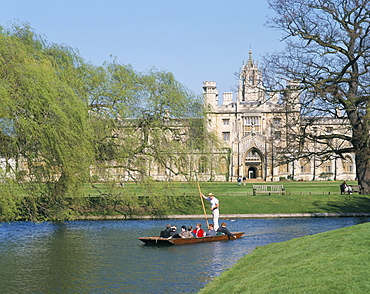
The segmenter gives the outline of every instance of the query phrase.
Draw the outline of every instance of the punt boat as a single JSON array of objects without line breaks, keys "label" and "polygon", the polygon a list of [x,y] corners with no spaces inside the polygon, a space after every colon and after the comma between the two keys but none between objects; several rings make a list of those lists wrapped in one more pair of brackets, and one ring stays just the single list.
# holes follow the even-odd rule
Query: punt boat
[{"label": "punt boat", "polygon": [[231,232],[232,234],[236,236],[236,238],[231,237],[227,235],[223,235],[209,236],[203,237],[181,238],[171,238],[151,237],[139,237],[138,239],[148,245],[182,245],[187,244],[202,243],[206,242],[225,241],[239,239],[245,233],[243,232]]}]

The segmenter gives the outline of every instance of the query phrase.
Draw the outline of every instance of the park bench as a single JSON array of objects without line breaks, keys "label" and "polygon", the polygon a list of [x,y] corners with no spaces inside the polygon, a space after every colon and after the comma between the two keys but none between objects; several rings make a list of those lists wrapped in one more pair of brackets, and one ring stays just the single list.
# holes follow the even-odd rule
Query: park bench
[{"label": "park bench", "polygon": [[[352,188],[352,193],[356,192],[360,194],[364,194],[363,191],[363,189],[361,185],[350,185]],[[345,194],[345,192],[343,188],[342,187],[341,185],[340,188],[341,194]]]},{"label": "park bench", "polygon": [[283,194],[284,196],[285,190],[283,186],[284,185],[253,185],[253,195],[255,195],[258,193],[262,193],[270,195],[272,193],[276,193]]}]

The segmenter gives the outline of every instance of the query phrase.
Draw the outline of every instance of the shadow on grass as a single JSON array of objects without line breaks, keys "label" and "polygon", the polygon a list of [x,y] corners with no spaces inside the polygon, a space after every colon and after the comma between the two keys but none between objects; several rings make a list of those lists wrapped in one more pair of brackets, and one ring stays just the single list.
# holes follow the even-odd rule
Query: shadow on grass
[{"label": "shadow on grass", "polygon": [[314,203],[312,204],[318,208],[319,208],[329,212],[339,212],[337,213],[344,212],[348,213],[361,212],[366,212],[366,213],[370,212],[370,199],[369,195],[357,195],[351,194],[353,195],[343,195],[343,199],[339,201],[329,201],[325,204],[321,203]]}]

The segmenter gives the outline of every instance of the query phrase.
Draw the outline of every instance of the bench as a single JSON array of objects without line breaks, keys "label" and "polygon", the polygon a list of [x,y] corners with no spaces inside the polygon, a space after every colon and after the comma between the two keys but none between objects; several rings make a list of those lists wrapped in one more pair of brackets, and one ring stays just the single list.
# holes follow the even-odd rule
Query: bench
[{"label": "bench", "polygon": [[[348,185],[352,187],[352,193],[356,192],[360,194],[364,194],[363,191],[363,189],[361,185]],[[345,194],[345,192],[341,184],[340,188],[341,194]]]},{"label": "bench", "polygon": [[274,193],[285,194],[283,185],[253,185],[253,193],[254,197],[257,193],[262,193],[270,195],[272,193]]}]

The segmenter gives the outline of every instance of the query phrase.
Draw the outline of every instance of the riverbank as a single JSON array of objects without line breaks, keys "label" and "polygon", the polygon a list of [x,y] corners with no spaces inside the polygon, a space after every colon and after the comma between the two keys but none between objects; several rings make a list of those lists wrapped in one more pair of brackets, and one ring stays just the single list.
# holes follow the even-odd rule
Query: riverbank
[{"label": "riverbank", "polygon": [[254,251],[240,259],[234,266],[217,277],[198,293],[204,294],[211,293],[339,293],[370,293],[369,269],[370,255],[368,251],[370,240],[370,223],[357,225],[324,233],[316,234],[279,243],[275,243],[261,247],[257,247]]},{"label": "riverbank", "polygon": [[[9,198],[10,202],[6,201],[0,204],[0,221],[61,221],[79,219],[153,219],[184,218],[204,218],[204,213],[197,185],[193,182],[154,182],[149,184],[141,183],[127,183],[120,185],[113,183],[97,183],[84,185],[82,190],[77,195],[70,195],[58,202],[51,202],[40,195],[28,195],[14,192],[17,197]],[[213,193],[219,199],[220,211],[224,218],[313,217],[323,217],[352,216],[355,212],[355,216],[370,212],[370,195],[364,195],[356,193],[349,195],[340,195],[339,182],[327,181],[316,181],[314,182],[283,182],[273,183],[284,186],[284,196],[276,193],[270,195],[266,193],[253,195],[252,183],[248,182],[246,186],[228,182],[204,182],[200,183],[202,194]],[[210,217],[209,202],[204,200],[206,212]]]},{"label": "riverbank", "polygon": [[[342,217],[370,217],[370,213],[360,213],[353,212],[355,213],[288,213],[266,214],[221,214],[219,219],[245,219],[268,218],[309,218]],[[78,216],[73,219],[75,220],[143,220],[166,219],[205,219],[205,215],[200,215],[195,215],[148,215],[144,216],[132,215],[102,215]],[[212,220],[212,215],[207,215],[207,220]]]},{"label": "riverbank", "polygon": [[[272,183],[282,185],[285,189],[285,195],[273,194],[261,194],[253,195],[252,183],[248,182],[246,186],[227,182],[200,182],[201,191],[205,194],[212,192],[220,200],[220,213],[227,215],[233,214],[242,215],[253,215],[300,214],[343,213],[365,213],[370,212],[370,195],[363,195],[356,193],[349,195],[341,195],[339,187],[341,182],[327,181],[317,181],[313,182],[286,182]],[[151,190],[145,190],[142,185],[126,184],[122,187],[117,187],[112,191],[105,190],[104,185],[99,185],[100,191],[112,195],[101,197],[93,190],[85,190],[93,203],[86,211],[79,211],[80,215],[135,215],[156,215],[160,218],[164,215],[200,215],[204,215],[196,183],[156,182]],[[207,214],[210,214],[208,201],[204,201]],[[163,192],[161,197],[154,195],[159,191]],[[130,204],[125,211],[125,201]],[[125,200],[120,203],[121,198]]]}]

